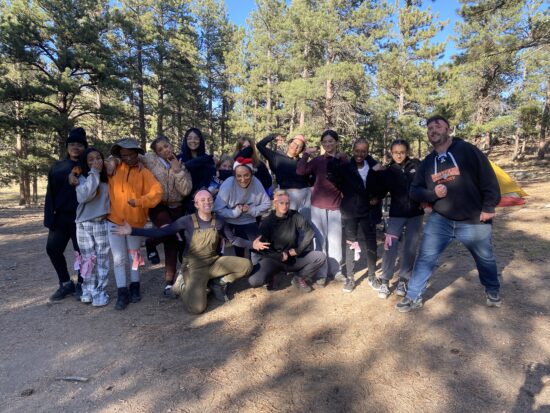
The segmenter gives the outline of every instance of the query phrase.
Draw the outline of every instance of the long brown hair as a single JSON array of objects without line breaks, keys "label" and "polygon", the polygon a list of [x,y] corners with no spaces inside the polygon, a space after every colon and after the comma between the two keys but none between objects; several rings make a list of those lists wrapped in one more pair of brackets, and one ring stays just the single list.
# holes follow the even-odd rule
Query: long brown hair
[{"label": "long brown hair", "polygon": [[260,162],[260,160],[256,147],[255,140],[252,138],[246,137],[242,137],[237,140],[235,148],[234,157],[233,155],[234,159],[244,147],[243,142],[245,141],[249,142],[252,152],[251,159],[252,157],[254,167],[258,166]]}]

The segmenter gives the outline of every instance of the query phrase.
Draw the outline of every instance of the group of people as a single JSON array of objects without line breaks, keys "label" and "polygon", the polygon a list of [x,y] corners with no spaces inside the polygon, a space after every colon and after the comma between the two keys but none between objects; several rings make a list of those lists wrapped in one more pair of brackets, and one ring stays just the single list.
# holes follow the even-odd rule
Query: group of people
[{"label": "group of people", "polygon": [[[422,307],[422,295],[440,255],[453,238],[461,241],[473,255],[486,296],[487,306],[501,306],[496,264],[492,248],[492,218],[500,197],[498,182],[487,158],[474,146],[458,138],[451,138],[449,122],[443,117],[435,116],[427,120],[428,138],[434,149],[422,162],[409,157],[409,142],[396,139],[389,148],[393,160],[385,167],[369,155],[369,143],[363,139],[354,141],[351,156],[338,151],[339,135],[329,129],[321,135],[322,155],[300,135],[286,141],[274,133],[257,143],[247,138],[239,139],[234,154],[224,155],[217,160],[206,152],[205,141],[199,129],[191,128],[185,133],[178,156],[168,138],[160,136],[152,142],[147,154],[133,138],[121,139],[113,145],[107,159],[96,149],[89,147],[83,128],[73,129],[66,142],[67,158],[54,164],[48,176],[44,223],[49,228],[47,251],[59,278],[59,288],[50,298],[57,301],[74,294],[82,302],[102,307],[108,303],[107,285],[111,254],[117,290],[116,309],[121,310],[141,299],[139,267],[145,263],[140,249],[144,239],[147,258],[153,263],[160,263],[157,245],[164,244],[165,276],[164,296],[181,296],[188,312],[195,314],[204,313],[210,291],[218,300],[227,301],[227,285],[246,276],[250,286],[276,290],[280,275],[292,274],[291,283],[304,292],[324,287],[329,279],[343,282],[343,292],[353,292],[357,283],[356,275],[366,262],[366,281],[382,299],[393,293],[404,298],[396,305],[398,311],[405,312]],[[382,221],[382,203],[389,193],[389,217],[386,223],[381,275],[377,276],[377,225]],[[76,254],[77,284],[71,281],[63,253],[70,239]],[[391,286],[400,245],[398,281]],[[234,248],[235,256],[225,254],[230,243]],[[423,229],[425,211],[431,211]],[[145,228],[149,218],[153,227]],[[285,152],[277,149],[286,143]]]}]

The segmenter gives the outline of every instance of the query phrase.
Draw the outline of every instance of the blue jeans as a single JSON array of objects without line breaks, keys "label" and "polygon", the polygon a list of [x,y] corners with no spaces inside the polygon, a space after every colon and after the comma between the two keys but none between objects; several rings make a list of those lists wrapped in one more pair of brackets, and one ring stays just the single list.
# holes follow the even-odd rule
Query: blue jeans
[{"label": "blue jeans", "polygon": [[433,212],[429,217],[426,224],[418,256],[415,263],[411,279],[409,283],[407,297],[414,300],[421,297],[431,276],[438,259],[447,246],[455,239],[461,242],[471,253],[475,261],[481,283],[485,288],[486,292],[498,292],[500,287],[495,259],[492,247],[492,224],[469,224],[451,220]]}]

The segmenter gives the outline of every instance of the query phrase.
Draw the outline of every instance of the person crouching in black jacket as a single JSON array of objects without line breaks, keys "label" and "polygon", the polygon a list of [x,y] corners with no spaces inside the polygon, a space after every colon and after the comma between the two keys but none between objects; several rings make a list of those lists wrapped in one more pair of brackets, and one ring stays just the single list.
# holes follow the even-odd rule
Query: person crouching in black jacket
[{"label": "person crouching in black jacket", "polygon": [[377,257],[376,234],[376,225],[381,219],[379,176],[372,171],[381,169],[380,164],[369,155],[369,143],[363,139],[359,139],[353,144],[352,159],[341,167],[327,165],[327,178],[332,181],[342,193],[341,211],[342,215],[344,230],[343,234],[346,242],[346,275],[343,292],[352,292],[355,286],[355,263],[361,254],[366,254],[368,271],[368,283],[374,290],[378,291],[381,284],[375,275]]},{"label": "person crouching in black jacket", "polygon": [[254,272],[248,279],[250,286],[257,287],[267,284],[269,289],[273,284],[273,277],[280,272],[295,272],[298,274],[293,278],[292,283],[303,292],[310,292],[312,287],[308,284],[321,268],[326,265],[326,255],[320,251],[312,251],[312,243],[314,236],[313,229],[307,220],[297,211],[289,209],[290,201],[288,193],[284,190],[278,190],[274,193],[273,204],[273,210],[268,217],[262,220],[259,229],[262,242],[270,243],[269,249],[257,252],[261,256]]}]

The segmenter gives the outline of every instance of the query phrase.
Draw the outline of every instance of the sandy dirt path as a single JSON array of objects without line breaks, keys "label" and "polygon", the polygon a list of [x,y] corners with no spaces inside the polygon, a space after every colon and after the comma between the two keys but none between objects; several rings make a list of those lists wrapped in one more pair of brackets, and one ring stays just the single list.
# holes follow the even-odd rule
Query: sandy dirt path
[{"label": "sandy dirt path", "polygon": [[[184,313],[181,302],[162,298],[162,267],[145,267],[142,277],[143,300],[120,313],[112,305],[96,309],[69,298],[55,305],[47,300],[56,287],[56,278],[45,251],[46,234],[40,210],[0,209],[0,412],[427,412],[550,412],[550,183],[524,185],[531,196],[526,206],[501,210],[495,226],[496,259],[503,279],[503,308],[487,309],[472,258],[462,246],[453,244],[445,254],[434,277],[423,309],[406,315],[395,312],[396,296],[380,300],[364,281],[352,294],[344,294],[337,282],[305,295],[288,286],[271,294],[263,289],[246,289],[243,281],[237,287],[232,300],[224,305],[210,300],[208,312],[198,317]],[[90,378],[87,382],[68,382],[55,379],[66,375]],[[114,279],[110,278],[110,294],[115,295]]]}]

